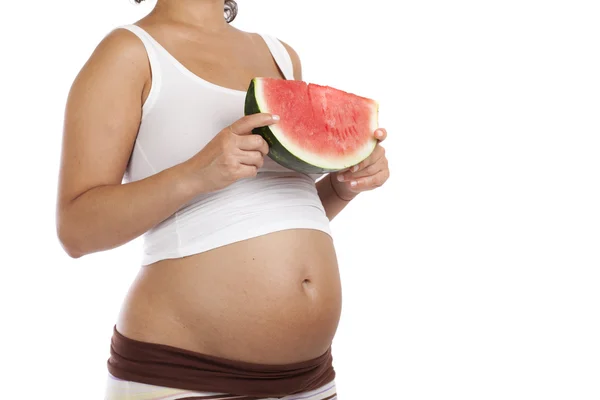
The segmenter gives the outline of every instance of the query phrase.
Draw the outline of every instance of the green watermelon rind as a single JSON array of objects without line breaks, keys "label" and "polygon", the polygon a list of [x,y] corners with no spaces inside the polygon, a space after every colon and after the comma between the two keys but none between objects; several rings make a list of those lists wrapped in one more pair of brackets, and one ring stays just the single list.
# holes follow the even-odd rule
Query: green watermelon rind
[{"label": "green watermelon rind", "polygon": [[[316,154],[312,154],[308,151],[301,149],[285,140],[285,134],[276,124],[253,129],[253,133],[261,136],[269,144],[269,157],[279,164],[287,168],[306,174],[320,174],[339,171],[353,166],[361,162],[371,154],[377,143],[376,139],[367,142],[363,149],[356,151],[354,155],[349,155],[342,160],[338,159],[334,162],[327,163],[327,160],[316,161],[315,159],[320,157]],[[259,113],[270,113],[265,104],[260,92],[260,78],[255,78],[251,82],[246,94],[244,115],[249,115]],[[378,103],[374,115],[374,127],[373,132],[377,127],[377,123],[379,108]]]}]

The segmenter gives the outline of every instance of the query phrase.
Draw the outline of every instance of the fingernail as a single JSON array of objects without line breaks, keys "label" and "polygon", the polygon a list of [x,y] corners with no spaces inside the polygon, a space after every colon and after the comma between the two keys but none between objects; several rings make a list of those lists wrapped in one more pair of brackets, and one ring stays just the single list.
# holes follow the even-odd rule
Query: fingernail
[{"label": "fingernail", "polygon": [[344,180],[344,176],[340,174],[340,175],[337,176],[338,181],[343,182]]},{"label": "fingernail", "polygon": [[351,183],[351,187],[355,187],[357,185],[357,181],[352,181]]},{"label": "fingernail", "polygon": [[352,172],[356,172],[359,168],[359,167],[360,166],[357,165],[353,166],[351,170]]},{"label": "fingernail", "polygon": [[272,115],[272,119],[276,121],[280,120],[280,117],[277,115]]}]

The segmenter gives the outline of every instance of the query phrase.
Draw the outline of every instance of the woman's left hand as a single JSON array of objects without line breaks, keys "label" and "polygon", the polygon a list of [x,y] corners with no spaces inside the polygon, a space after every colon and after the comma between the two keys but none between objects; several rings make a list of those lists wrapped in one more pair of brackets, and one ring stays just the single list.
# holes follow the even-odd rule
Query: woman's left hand
[{"label": "woman's left hand", "polygon": [[379,142],[369,157],[358,164],[354,166],[344,170],[332,173],[330,177],[333,188],[341,199],[349,201],[361,192],[374,189],[381,186],[386,182],[390,175],[388,165],[388,161],[385,155],[385,151],[381,143],[387,136],[387,131],[383,128],[378,128],[374,133],[375,137]]}]

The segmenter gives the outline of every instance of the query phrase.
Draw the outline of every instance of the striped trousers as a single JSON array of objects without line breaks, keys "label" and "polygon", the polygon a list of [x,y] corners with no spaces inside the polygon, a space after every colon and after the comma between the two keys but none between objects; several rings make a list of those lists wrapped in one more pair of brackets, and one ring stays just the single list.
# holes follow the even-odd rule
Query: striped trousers
[{"label": "striped trousers", "polygon": [[106,392],[104,400],[177,400],[181,399],[194,400],[303,400],[337,400],[335,380],[328,383],[319,388],[305,392],[278,398],[262,398],[234,395],[224,393],[198,392],[162,387],[118,379],[109,374],[106,388]]}]

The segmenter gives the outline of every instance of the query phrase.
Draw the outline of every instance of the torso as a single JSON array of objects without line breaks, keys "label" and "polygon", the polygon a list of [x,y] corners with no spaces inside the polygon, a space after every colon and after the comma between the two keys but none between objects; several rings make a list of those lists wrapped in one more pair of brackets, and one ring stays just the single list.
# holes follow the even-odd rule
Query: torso
[{"label": "torso", "polygon": [[179,260],[165,260],[142,268],[129,293],[116,328],[125,335],[135,339],[166,344],[206,354],[221,356],[229,359],[263,363],[289,363],[314,358],[325,352],[330,345],[336,330],[341,309],[341,288],[334,249],[330,237],[320,232],[308,230],[287,230],[236,243]]},{"label": "torso", "polygon": [[[337,327],[341,311],[341,287],[335,250],[330,236],[320,231],[309,229],[289,229],[244,240],[187,257],[162,260],[141,269],[126,298],[117,322],[117,330],[133,339],[169,345],[197,352],[238,360],[261,363],[290,363],[314,358],[324,353],[331,344]],[[280,72],[262,43],[251,35],[231,29],[223,38],[188,33],[176,28],[149,21],[138,24],[152,35],[191,71],[209,81],[224,87],[245,90],[248,81],[255,76],[280,77]],[[148,96],[150,73],[143,96]]]}]

